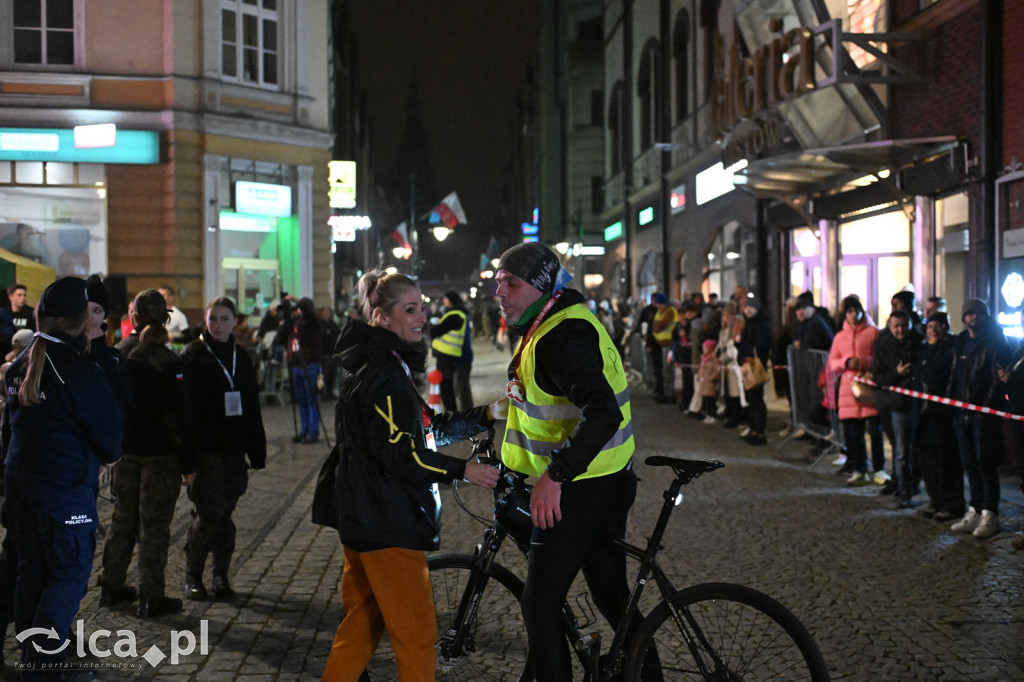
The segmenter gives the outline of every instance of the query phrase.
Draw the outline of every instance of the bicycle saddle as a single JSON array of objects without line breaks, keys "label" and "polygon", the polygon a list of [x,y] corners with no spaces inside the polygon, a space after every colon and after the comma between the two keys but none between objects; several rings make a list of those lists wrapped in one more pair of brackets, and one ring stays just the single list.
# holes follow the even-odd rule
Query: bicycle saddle
[{"label": "bicycle saddle", "polygon": [[725,466],[725,463],[715,460],[692,460],[663,456],[650,456],[643,461],[649,466],[668,466],[678,472],[683,473],[691,477],[696,477],[709,472],[716,470]]}]

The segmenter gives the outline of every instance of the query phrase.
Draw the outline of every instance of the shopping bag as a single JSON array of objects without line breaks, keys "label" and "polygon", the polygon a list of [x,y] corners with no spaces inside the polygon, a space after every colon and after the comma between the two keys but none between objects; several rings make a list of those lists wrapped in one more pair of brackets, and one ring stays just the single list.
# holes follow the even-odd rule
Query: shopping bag
[{"label": "shopping bag", "polygon": [[741,366],[741,370],[744,390],[749,390],[763,385],[768,381],[769,375],[760,359],[755,355],[750,361]]},{"label": "shopping bag", "polygon": [[851,383],[851,391],[856,402],[861,405],[868,406],[875,406],[875,388],[870,385],[856,379],[861,379],[872,380],[872,374],[868,370],[857,374],[855,379]]}]

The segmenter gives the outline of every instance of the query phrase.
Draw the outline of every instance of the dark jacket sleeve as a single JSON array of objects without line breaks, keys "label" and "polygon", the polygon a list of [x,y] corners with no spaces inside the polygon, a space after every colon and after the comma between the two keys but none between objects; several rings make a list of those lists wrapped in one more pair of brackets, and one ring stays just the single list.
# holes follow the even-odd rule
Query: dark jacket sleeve
[{"label": "dark jacket sleeve", "polygon": [[259,393],[259,386],[255,369],[249,359],[249,355],[241,348],[236,348],[239,358],[237,383],[242,395],[243,411],[246,421],[246,451],[251,467],[255,469],[262,469],[266,467],[267,451],[267,444],[265,430],[262,417]]},{"label": "dark jacket sleeve", "polygon": [[102,339],[94,339],[90,345],[89,356],[103,371],[112,390],[122,409],[130,402],[132,395],[131,385],[126,364],[122,355],[118,350],[105,344]]},{"label": "dark jacket sleeve", "polygon": [[113,390],[105,380],[103,371],[95,365],[86,365],[78,369],[79,381],[69,381],[66,385],[69,391],[71,412],[74,416],[97,458],[104,463],[112,463],[121,457],[124,418],[122,410]]},{"label": "dark jacket sleeve", "polygon": [[397,361],[368,366],[364,371],[362,410],[368,447],[371,455],[387,476],[415,482],[447,482],[464,477],[465,460],[444,455],[426,447],[423,437],[424,430],[422,409],[419,396]]},{"label": "dark jacket sleeve", "polygon": [[567,473],[574,476],[584,472],[595,457],[616,432],[623,417],[615,395],[603,374],[603,357],[599,347],[597,334],[591,324],[583,320],[567,319],[539,340],[536,351],[537,370],[535,379],[541,388],[552,395],[564,395],[574,404],[582,409],[582,416],[567,445],[552,455]]}]

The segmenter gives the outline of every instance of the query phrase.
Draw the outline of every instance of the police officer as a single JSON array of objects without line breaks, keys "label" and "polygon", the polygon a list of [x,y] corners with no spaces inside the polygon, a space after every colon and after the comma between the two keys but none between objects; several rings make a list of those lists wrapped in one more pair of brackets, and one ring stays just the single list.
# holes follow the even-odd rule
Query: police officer
[{"label": "police officer", "polygon": [[533,529],[526,583],[521,601],[534,671],[538,681],[571,679],[570,655],[562,630],[561,604],[581,567],[599,609],[614,627],[622,620],[628,597],[625,556],[610,546],[609,538],[624,538],[628,513],[636,494],[636,479],[630,463],[634,447],[629,390],[617,349],[601,323],[589,311],[581,294],[564,286],[569,277],[552,251],[539,243],[523,243],[509,249],[501,257],[496,275],[498,299],[505,319],[522,337],[509,368],[509,413],[501,453],[504,463],[511,469],[537,477],[530,504]]},{"label": "police officer", "polygon": [[[153,617],[182,610],[182,600],[166,597],[164,575],[170,538],[170,526],[182,482],[190,485],[196,467],[197,449],[192,421],[186,410],[187,393],[184,386],[182,362],[166,345],[169,338],[166,328],[167,308],[164,297],[155,289],[147,289],[135,296],[132,315],[134,331],[116,346],[125,357],[132,389],[132,398],[126,409],[124,456],[114,468],[112,486],[116,500],[109,533],[104,546],[100,606],[112,606],[139,598],[137,613],[140,617]],[[125,584],[127,571],[136,542],[138,546],[139,590]]]},{"label": "police officer", "polygon": [[457,291],[447,291],[442,301],[445,313],[436,324],[432,324],[430,330],[432,340],[431,345],[437,364],[437,369],[443,374],[440,389],[442,402],[446,411],[465,410],[472,409],[473,405],[469,379],[473,357],[471,342],[472,335],[469,320],[460,296]]},{"label": "police officer", "polygon": [[[65,644],[69,640],[71,625],[87,588],[93,561],[97,520],[96,501],[99,465],[117,460],[121,453],[123,415],[102,370],[84,353],[87,297],[85,280],[65,276],[46,288],[35,313],[38,330],[30,347],[16,359],[6,373],[5,385],[8,401],[4,414],[2,439],[4,451],[8,520],[18,558],[17,587],[15,601],[15,630],[41,629],[44,633],[53,629]],[[23,661],[32,667],[24,671],[23,680],[61,679],[60,667],[69,648],[45,633],[28,637],[22,644]]]}]

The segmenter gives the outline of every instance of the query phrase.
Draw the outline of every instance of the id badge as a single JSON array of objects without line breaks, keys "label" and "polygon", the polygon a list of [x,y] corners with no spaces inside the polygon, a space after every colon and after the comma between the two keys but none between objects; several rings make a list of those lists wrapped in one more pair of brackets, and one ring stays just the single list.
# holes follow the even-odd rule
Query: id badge
[{"label": "id badge", "polygon": [[522,382],[517,379],[513,379],[507,383],[507,396],[509,399],[517,404],[523,404],[526,398],[525,391],[525,387]]},{"label": "id badge", "polygon": [[427,447],[431,450],[437,452],[437,447],[434,435],[432,432],[428,431],[425,435],[425,442]]},{"label": "id badge", "polygon": [[241,394],[240,391],[229,391],[224,393],[225,403],[225,416],[239,416],[243,415]]}]

